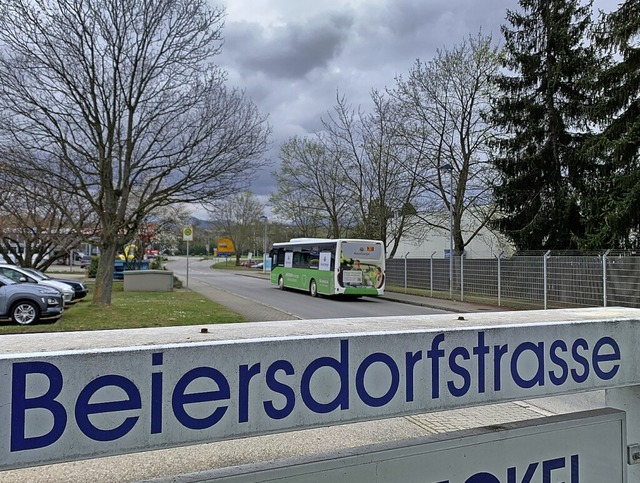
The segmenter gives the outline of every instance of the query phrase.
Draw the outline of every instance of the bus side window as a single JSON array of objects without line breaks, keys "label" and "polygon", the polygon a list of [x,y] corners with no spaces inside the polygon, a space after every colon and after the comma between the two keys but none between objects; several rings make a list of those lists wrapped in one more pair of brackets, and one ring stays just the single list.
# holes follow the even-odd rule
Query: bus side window
[{"label": "bus side window", "polygon": [[284,266],[285,258],[285,249],[283,248],[278,248],[276,253],[275,254],[274,260],[275,266]]},{"label": "bus side window", "polygon": [[294,268],[310,268],[310,259],[309,252],[305,251],[306,252],[294,252],[293,263]]}]

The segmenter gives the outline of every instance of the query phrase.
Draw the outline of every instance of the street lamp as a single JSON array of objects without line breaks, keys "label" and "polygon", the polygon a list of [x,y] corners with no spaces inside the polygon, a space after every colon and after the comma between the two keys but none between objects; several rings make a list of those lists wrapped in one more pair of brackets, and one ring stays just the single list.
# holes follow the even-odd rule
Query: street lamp
[{"label": "street lamp", "polygon": [[263,273],[267,272],[266,271],[266,261],[267,255],[266,257],[267,247],[267,228],[268,220],[267,216],[263,215],[259,217],[261,221],[262,219],[264,223],[263,242]]},{"label": "street lamp", "polygon": [[450,299],[452,299],[453,279],[453,166],[450,164],[441,165],[441,169],[448,170],[450,175],[449,200],[449,206],[450,210],[449,217],[449,285]]}]

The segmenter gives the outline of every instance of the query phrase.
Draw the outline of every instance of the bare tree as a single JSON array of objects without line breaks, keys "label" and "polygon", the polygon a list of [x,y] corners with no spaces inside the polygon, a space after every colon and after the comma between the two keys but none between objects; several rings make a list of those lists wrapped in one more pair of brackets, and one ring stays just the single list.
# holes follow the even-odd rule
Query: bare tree
[{"label": "bare tree", "polygon": [[[418,213],[427,225],[449,231],[450,215],[452,211],[454,249],[456,254],[461,254],[466,246],[488,223],[495,211],[494,205],[491,201],[491,187],[494,173],[488,161],[488,143],[493,133],[491,127],[484,120],[487,111],[492,78],[498,71],[498,49],[492,45],[492,38],[479,35],[469,39],[451,50],[440,51],[432,61],[424,63],[417,59],[406,80],[401,77],[397,78],[397,87],[390,93],[402,108],[407,144],[426,161],[420,180],[428,201],[424,205],[431,206],[430,213]],[[463,236],[462,218],[465,214],[474,218],[472,231]]]},{"label": "bare tree", "polygon": [[236,258],[236,265],[240,265],[240,259],[243,253],[255,244],[255,238],[256,228],[260,223],[260,218],[264,212],[264,206],[252,193],[247,191],[232,197],[207,206],[206,207],[213,217],[211,223],[217,228],[219,232],[230,238],[234,245]]},{"label": "bare tree", "polygon": [[150,224],[154,226],[154,235],[151,241],[154,245],[158,246],[160,251],[160,260],[165,250],[166,251],[172,252],[177,250],[180,240],[180,235],[184,226],[188,225],[191,217],[191,210],[185,205],[172,205],[159,208],[149,215],[148,219]]},{"label": "bare tree", "polygon": [[45,270],[55,262],[59,257],[67,254],[78,247],[82,237],[73,227],[66,214],[56,208],[56,204],[64,202],[70,211],[75,211],[76,217],[88,221],[91,215],[85,204],[79,199],[52,189],[50,185],[34,180],[27,180],[5,166],[0,172],[0,245],[0,254],[6,261],[10,260],[24,267],[32,267]]},{"label": "bare tree", "polygon": [[274,205],[276,212],[300,226],[306,233],[310,231],[309,223],[320,222],[325,226],[329,237],[338,238],[345,234],[348,224],[345,220],[349,215],[352,192],[344,181],[344,172],[340,156],[330,150],[321,137],[317,135],[316,139],[291,138],[281,148],[281,168],[272,174],[277,182],[278,193],[272,196],[270,202]]},{"label": "bare tree", "polygon": [[[145,215],[145,217],[138,225],[136,232],[132,233],[130,239],[126,241],[126,245],[132,245],[135,247],[133,259],[131,265],[132,268],[137,266],[141,260],[145,258],[147,248],[152,244],[160,244],[164,249],[173,250],[177,249],[180,239],[183,227],[191,223],[191,208],[185,204],[174,203],[169,205],[157,207]],[[143,195],[137,189],[133,189],[131,195],[134,207],[138,203],[137,198]],[[120,247],[124,252],[124,246]]]},{"label": "bare tree", "polygon": [[282,219],[294,225],[297,237],[316,237],[327,234],[323,228],[326,224],[326,216],[321,206],[310,199],[309,195],[305,192],[294,189],[282,177],[282,182],[278,178],[278,191],[269,197],[269,203],[273,208],[273,213]]},{"label": "bare tree", "polygon": [[411,216],[416,210],[415,205],[419,199],[419,185],[417,178],[423,160],[408,148],[402,135],[402,119],[395,103],[375,90],[371,96],[373,103],[373,113],[368,115],[349,106],[344,97],[338,97],[334,112],[323,122],[335,156],[340,162],[342,174],[339,178],[349,194],[348,199],[357,221],[354,234],[360,237],[384,240],[387,246],[387,257],[392,258],[395,254],[399,242],[411,221]]},{"label": "bare tree", "polygon": [[[4,0],[0,5],[0,42],[4,46],[0,59],[0,145],[16,146],[34,154],[25,160],[24,173],[72,195],[82,197],[98,218],[101,255],[92,302],[106,306],[111,300],[113,264],[117,248],[130,239],[149,213],[164,205],[220,199],[245,187],[248,175],[265,164],[261,157],[266,150],[269,130],[266,120],[242,92],[225,88],[226,74],[210,62],[221,49],[223,9],[209,7],[207,0],[41,0]],[[58,202],[57,207],[74,220],[69,208]],[[75,219],[74,228],[81,234],[83,220]]]}]

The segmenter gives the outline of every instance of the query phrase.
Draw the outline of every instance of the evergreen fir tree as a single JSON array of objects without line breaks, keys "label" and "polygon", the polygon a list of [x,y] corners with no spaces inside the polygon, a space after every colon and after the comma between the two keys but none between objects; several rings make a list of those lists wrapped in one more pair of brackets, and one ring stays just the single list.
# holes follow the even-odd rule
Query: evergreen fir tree
[{"label": "evergreen fir tree", "polygon": [[640,23],[640,0],[627,0],[614,12],[603,17],[595,37],[596,45],[607,54],[612,61],[606,63],[599,76],[594,97],[598,101],[593,111],[595,124],[602,130],[590,146],[589,154],[598,161],[591,185],[584,203],[584,208],[588,221],[588,227],[583,242],[588,248],[615,248],[624,249],[640,247]]},{"label": "evergreen fir tree", "polygon": [[511,25],[502,27],[505,44],[503,55],[503,67],[507,73],[496,80],[500,95],[492,104],[491,118],[497,129],[493,163],[499,174],[499,181],[493,190],[501,217],[496,223],[498,229],[508,236],[519,250],[574,249],[585,229],[580,212],[580,194],[583,189],[584,172],[589,168],[581,155],[581,147],[587,134],[588,85],[595,65],[593,49],[585,43],[591,23],[591,3],[582,6],[580,0],[519,0],[521,12],[507,11],[507,20]]}]

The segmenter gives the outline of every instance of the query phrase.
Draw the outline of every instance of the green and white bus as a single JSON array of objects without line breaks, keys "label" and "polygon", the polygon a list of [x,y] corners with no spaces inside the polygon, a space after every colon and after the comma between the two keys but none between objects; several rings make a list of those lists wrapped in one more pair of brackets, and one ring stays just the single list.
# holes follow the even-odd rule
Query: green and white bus
[{"label": "green and white bus", "polygon": [[270,253],[271,261],[271,283],[282,289],[288,288],[308,291],[312,296],[323,295],[366,296],[376,296],[384,294],[385,276],[385,254],[383,242],[374,240],[349,239],[296,238],[284,243],[274,243]]}]

